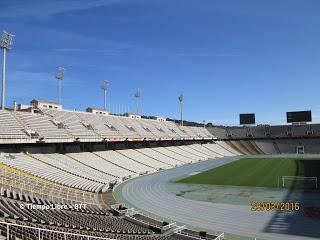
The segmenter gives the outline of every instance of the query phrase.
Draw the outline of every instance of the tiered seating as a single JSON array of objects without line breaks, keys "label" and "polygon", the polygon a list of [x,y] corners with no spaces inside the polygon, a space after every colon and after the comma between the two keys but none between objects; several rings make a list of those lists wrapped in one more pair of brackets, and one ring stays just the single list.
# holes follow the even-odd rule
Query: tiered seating
[{"label": "tiered seating", "polygon": [[200,137],[205,138],[211,138],[213,137],[211,133],[206,129],[208,128],[200,127],[190,127],[192,130],[193,131]]},{"label": "tiered seating", "polygon": [[[212,138],[212,136],[207,130],[200,127],[190,127],[186,126],[180,127],[171,121],[160,122],[160,121],[148,119],[135,119],[119,116],[103,115],[74,111],[52,109],[42,108],[38,108],[39,113],[35,113],[19,111],[15,112],[1,111],[0,119],[5,127],[0,127],[0,137],[7,138],[26,138],[31,133],[25,133],[25,130],[33,131],[33,137],[38,138],[44,141],[49,140],[52,142],[56,141],[60,142],[87,141],[101,141],[110,138],[145,138],[149,139],[166,138],[203,138],[208,137]],[[8,134],[8,129],[12,130],[12,134]]]},{"label": "tiered seating", "polygon": [[192,129],[191,127],[185,126],[180,126],[179,128],[190,137],[199,137]]},{"label": "tiered seating", "polygon": [[137,151],[142,153],[147,156],[155,159],[161,162],[169,165],[173,167],[174,166],[178,166],[183,164],[182,162],[174,159],[162,154],[159,152],[151,148],[144,148],[142,149],[137,149]]},{"label": "tiered seating", "polygon": [[14,112],[11,114],[14,114],[22,120],[28,127],[29,128],[39,134],[39,138],[40,137],[47,139],[67,139],[71,137],[66,133],[64,129],[60,129],[55,126],[48,116],[36,113],[32,114],[33,113],[23,112]]},{"label": "tiered seating", "polygon": [[296,153],[296,148],[299,142],[299,140],[292,140],[280,139],[276,141],[277,144],[279,148],[281,153]]},{"label": "tiered seating", "polygon": [[192,148],[200,152],[202,152],[206,154],[212,158],[216,158],[221,157],[221,154],[215,153],[214,152],[209,150],[209,149],[205,147],[204,148],[205,144],[191,144],[193,145],[188,145],[188,147]]},{"label": "tiered seating", "polygon": [[100,183],[107,184],[113,180],[114,180],[114,177],[92,168],[85,165],[80,162],[73,159],[65,155],[61,154],[33,154],[33,156],[42,161],[48,164],[67,171],[74,174]]},{"label": "tiered seating", "polygon": [[[217,146],[221,146],[220,149],[221,153],[226,156],[230,156],[228,154],[230,151],[231,155],[240,155],[241,153],[236,150],[225,142],[221,141],[220,141],[216,143],[219,145]],[[225,148],[228,151],[226,152],[225,153]]]},{"label": "tiered seating", "polygon": [[320,152],[320,147],[319,149],[320,144],[320,140],[318,139],[310,139],[306,140],[306,139],[301,141],[301,144],[304,145],[305,149],[305,152],[308,153],[315,154],[319,154]]},{"label": "tiered seating", "polygon": [[266,154],[275,154],[276,152],[271,140],[256,140],[255,142],[262,151]]},{"label": "tiered seating", "polygon": [[49,199],[54,202],[58,201],[69,202],[80,202],[90,204],[97,204],[94,198],[94,194],[86,191],[82,191],[59,184],[52,182],[46,180],[18,170],[13,168],[8,167],[4,165],[5,166],[0,166],[0,175],[1,195],[13,195],[14,199],[24,200],[33,202],[31,194],[37,194],[38,196],[42,196],[42,198]]},{"label": "tiered seating", "polygon": [[221,154],[221,156],[233,156],[236,155],[232,153],[225,149],[226,148],[223,148],[228,146],[221,147],[219,144],[225,144],[222,142],[218,144],[207,144],[203,145],[205,147],[214,152],[218,154]]},{"label": "tiered seating", "polygon": [[269,135],[271,136],[272,132],[270,130],[270,126],[268,125],[259,125],[251,128],[252,133],[255,138],[263,138]]},{"label": "tiered seating", "polygon": [[169,149],[171,151],[181,155],[187,158],[192,160],[192,162],[196,162],[200,160],[204,160],[205,158],[197,156],[191,153],[181,149],[180,147],[175,146],[171,146],[166,148]]},{"label": "tiered seating", "polygon": [[138,138],[140,137],[136,130],[133,128],[128,128],[131,126],[127,125],[123,124],[123,123],[120,119],[120,118],[124,118],[126,117],[110,116],[101,116],[101,118],[105,120],[108,124],[109,125],[119,130],[120,135],[119,137],[127,138],[131,137]]},{"label": "tiered seating", "polygon": [[110,175],[115,176],[115,180],[121,178],[129,176],[133,173],[130,171],[120,167],[101,157],[100,158],[97,151],[95,154],[88,152],[83,152],[79,153],[71,153],[65,154],[83,163],[92,168],[97,169],[105,173]]},{"label": "tiered seating", "polygon": [[163,138],[168,137],[167,133],[159,127],[158,128],[159,124],[156,120],[139,119],[135,120],[144,128],[149,130],[156,138]]},{"label": "tiered seating", "polygon": [[27,138],[27,135],[25,134],[23,126],[11,115],[9,111],[0,110],[0,138]]},{"label": "tiered seating", "polygon": [[206,153],[200,152],[192,148],[191,148],[187,145],[181,145],[183,146],[178,146],[178,148],[186,152],[187,153],[191,154],[195,156],[199,159],[206,160],[210,158],[212,156],[207,155]]},{"label": "tiered seating", "polygon": [[134,175],[134,173],[136,173],[140,174],[153,171],[153,168],[147,166],[133,160],[122,155],[116,151],[98,151],[100,152],[96,152],[96,154],[105,159],[118,166],[119,166],[124,169],[129,170],[132,172],[130,175]]},{"label": "tiered seating", "polygon": [[37,160],[25,154],[20,153],[18,154],[11,154],[10,157],[4,155],[0,156],[0,162],[6,165],[23,171],[33,175],[38,176],[42,178],[68,186],[84,190],[93,192],[97,192],[101,190],[104,186],[104,184],[84,178],[85,177],[75,175],[62,169],[59,169],[53,166]]},{"label": "tiered seating", "polygon": [[150,138],[154,139],[155,137],[155,135],[150,132],[152,131],[148,131],[141,126],[137,121],[137,120],[131,118],[125,117],[121,117],[123,118],[119,118],[123,123],[123,125],[132,127],[136,131],[138,135],[144,138]]},{"label": "tiered seating", "polygon": [[48,109],[43,108],[41,111],[49,115],[54,119],[61,122],[65,125],[66,129],[66,131],[76,138],[83,139],[90,139],[99,138],[98,134],[92,129],[90,129],[90,126],[86,126],[87,123],[84,122],[78,117],[76,112],[69,111],[63,110],[58,110]]},{"label": "tiered seating", "polygon": [[61,226],[80,230],[83,229],[91,231],[95,231],[109,233],[134,234],[151,234],[151,231],[143,227],[130,223],[122,218],[111,216],[92,213],[78,212],[69,210],[49,209],[27,209],[27,207],[21,208],[20,205],[24,205],[24,202],[1,197],[0,200],[0,216],[4,216],[11,219],[40,223],[46,225]]},{"label": "tiered seating", "polygon": [[[9,174],[5,173],[0,176],[4,181],[0,183],[0,218],[17,221],[23,224],[27,224],[38,227],[94,236],[133,240],[164,239],[175,240],[180,237],[155,235],[149,230],[134,224],[120,217],[115,217],[98,208],[105,200],[99,199],[99,195],[93,193],[106,189],[110,183],[130,177],[145,173],[207,159],[218,156],[215,152],[225,155],[235,155],[226,149],[231,148],[227,145],[223,147],[217,144],[196,144],[194,145],[174,146],[151,148],[115,150],[92,152],[85,152],[61,154],[26,153],[0,154],[0,175],[1,169],[17,169],[16,173],[12,170],[11,182],[7,179]],[[19,205],[29,203],[44,205],[54,203],[67,204],[68,209],[61,210],[57,209],[41,210],[21,209]],[[34,231],[12,226],[10,234],[12,238],[26,236],[25,239],[35,239]],[[76,202],[90,203],[87,210],[77,210],[71,207]],[[41,237],[45,239],[51,239],[53,234],[43,233]],[[26,174],[16,179],[15,175],[20,176],[22,172]],[[25,189],[25,185],[31,185],[31,189]],[[58,234],[53,239],[58,239],[62,236]],[[4,225],[0,225],[0,229],[6,230]],[[75,237],[69,239],[78,239]],[[70,195],[73,191],[74,195]]]},{"label": "tiered seating", "polygon": [[96,115],[89,113],[82,113],[78,112],[77,114],[80,119],[85,122],[91,125],[102,138],[114,137],[118,137],[122,135],[121,134],[118,129],[114,128],[111,127],[104,117]]},{"label": "tiered seating", "polygon": [[151,124],[153,124],[154,128],[155,126],[157,130],[158,128],[158,131],[162,132],[164,136],[162,137],[167,137],[171,138],[178,137],[176,133],[172,132],[165,124],[167,124],[165,121],[165,123],[154,120],[150,121]]},{"label": "tiered seating", "polygon": [[189,135],[184,131],[179,128],[177,124],[171,121],[167,121],[163,123],[165,125],[174,133],[178,136],[183,137],[189,137]]},{"label": "tiered seating", "polygon": [[304,125],[292,125],[291,128],[292,126],[292,131],[294,136],[308,136],[308,131],[310,131],[309,134],[313,133],[313,131],[311,127],[311,125],[306,125],[306,124]]},{"label": "tiered seating", "polygon": [[225,127],[224,127],[214,126],[216,127],[211,127],[207,129],[211,132],[211,134],[219,139],[225,139],[229,138],[227,136],[227,132]]},{"label": "tiered seating", "polygon": [[[262,125],[247,127],[223,127],[217,126],[208,128],[209,131],[215,136],[220,139],[226,139],[231,138],[235,139],[256,138],[263,138],[267,137],[280,138],[289,138],[294,136],[297,137],[315,136],[319,135],[319,124],[304,124],[302,125],[276,125],[272,126],[268,125]],[[201,128],[198,128],[195,130],[200,131]]]},{"label": "tiered seating", "polygon": [[169,147],[160,147],[158,148],[154,148],[153,150],[158,152],[180,162],[185,163],[190,163],[195,162],[195,160],[189,157],[182,155],[170,150]]},{"label": "tiered seating", "polygon": [[121,150],[121,153],[128,157],[133,159],[146,165],[156,169],[164,169],[169,167],[169,165],[156,160],[156,159],[149,157],[136,150],[132,149],[127,149],[125,150]]},{"label": "tiered seating", "polygon": [[[36,228],[47,229],[52,231],[40,230],[40,239],[47,240],[58,240],[65,239],[65,233],[67,233],[67,239],[78,240],[85,240],[89,238],[86,236],[93,236],[96,240],[103,239],[110,239],[133,240],[181,240],[185,238],[179,238],[179,234],[169,235],[142,234],[139,235],[135,234],[124,234],[108,233],[96,231],[92,231],[84,229],[81,230],[69,228],[53,226],[47,226],[42,224],[32,223],[17,221],[18,224],[25,226],[26,227],[16,226],[10,226],[10,239],[15,239],[34,240],[39,238],[39,232]],[[7,237],[7,229],[5,224],[0,224],[0,233],[3,237]],[[27,228],[26,226],[34,227],[35,228]]]}]

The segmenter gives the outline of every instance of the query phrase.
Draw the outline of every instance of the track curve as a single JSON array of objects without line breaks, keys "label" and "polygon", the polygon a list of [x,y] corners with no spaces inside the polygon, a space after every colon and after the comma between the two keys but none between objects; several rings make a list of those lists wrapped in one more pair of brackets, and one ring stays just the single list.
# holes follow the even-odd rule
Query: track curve
[{"label": "track curve", "polygon": [[[249,206],[203,202],[192,200],[177,196],[166,189],[166,184],[171,180],[193,172],[198,172],[223,165],[239,159],[239,157],[226,157],[218,159],[210,160],[180,167],[133,179],[122,184],[114,190],[119,192],[124,201],[135,207],[158,216],[173,220],[181,224],[194,227],[211,232],[219,231],[242,236],[254,237],[264,239],[288,240],[291,239],[320,239],[314,237],[320,226],[320,222],[308,219],[301,215],[290,216],[291,212],[278,214],[277,217],[282,218],[284,222],[278,222],[274,223],[274,212],[252,212]],[[293,233],[281,231],[293,224],[303,228],[303,235],[298,236]],[[269,231],[271,222],[273,230]],[[290,222],[285,222],[288,218]]]}]

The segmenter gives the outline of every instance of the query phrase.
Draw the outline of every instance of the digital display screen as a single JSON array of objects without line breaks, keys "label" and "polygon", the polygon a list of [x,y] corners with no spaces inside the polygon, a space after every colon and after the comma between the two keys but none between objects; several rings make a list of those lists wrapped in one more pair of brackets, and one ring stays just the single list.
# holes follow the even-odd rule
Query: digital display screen
[{"label": "digital display screen", "polygon": [[293,112],[287,112],[287,123],[302,122],[311,122],[312,120],[312,118],[311,111],[297,111]]},{"label": "digital display screen", "polygon": [[247,114],[240,114],[240,125],[251,124],[255,124],[255,114],[251,113]]}]

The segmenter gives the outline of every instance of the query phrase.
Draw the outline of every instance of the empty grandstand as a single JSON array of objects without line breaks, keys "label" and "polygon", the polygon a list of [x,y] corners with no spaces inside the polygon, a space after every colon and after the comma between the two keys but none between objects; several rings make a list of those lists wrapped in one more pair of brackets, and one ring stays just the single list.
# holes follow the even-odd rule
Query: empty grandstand
[{"label": "empty grandstand", "polygon": [[[19,111],[9,109],[0,111],[0,131],[1,151],[0,155],[1,187],[0,212],[2,220],[1,227],[1,235],[9,237],[27,236],[31,239],[38,238],[44,239],[59,238],[60,234],[75,239],[81,239],[81,236],[90,236],[98,238],[145,239],[197,239],[202,236],[201,229],[193,230],[173,220],[157,220],[153,217],[146,216],[144,212],[126,205],[113,198],[113,190],[119,186],[126,186],[126,182],[138,178],[177,168],[186,169],[202,162],[217,160],[214,164],[236,160],[242,155],[269,155],[280,154],[319,153],[317,124],[296,127],[292,126],[220,127],[216,126],[210,127],[180,126],[173,122],[153,119],[131,118],[130,115],[119,116],[41,107],[32,106]],[[223,231],[215,231],[213,235],[207,234],[207,239],[223,239]]]},{"label": "empty grandstand", "polygon": [[112,197],[112,190],[114,186],[126,180],[168,169],[229,155],[234,155],[235,151],[209,142],[216,138],[206,129],[198,127],[178,126],[174,122],[118,116],[98,115],[93,113],[33,106],[20,111],[12,110],[1,110],[0,115],[1,126],[0,131],[1,151],[0,155],[1,185],[0,214],[2,219],[1,228],[1,235],[7,237],[53,239],[63,235],[77,240],[84,236],[92,236],[98,238],[144,239],[179,239],[185,237],[195,239],[199,237],[199,232],[186,231],[185,227],[154,220],[126,207],[116,205]]}]

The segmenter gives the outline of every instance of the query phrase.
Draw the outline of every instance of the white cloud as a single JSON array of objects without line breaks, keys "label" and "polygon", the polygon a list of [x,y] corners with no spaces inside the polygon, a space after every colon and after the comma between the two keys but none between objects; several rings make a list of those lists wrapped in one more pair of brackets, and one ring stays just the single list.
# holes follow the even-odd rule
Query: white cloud
[{"label": "white cloud", "polygon": [[41,84],[45,83],[50,84],[50,82],[54,83],[54,78],[52,74],[41,72],[34,72],[17,70],[10,73],[10,78],[11,78],[13,82],[18,82],[20,83],[29,85],[30,84]]},{"label": "white cloud", "polygon": [[249,55],[241,54],[224,53],[179,53],[181,54],[176,54],[182,57],[245,57]]},{"label": "white cloud", "polygon": [[117,4],[121,4],[127,2],[127,0],[63,0],[45,1],[41,0],[39,1],[28,1],[27,4],[24,0],[23,4],[12,4],[9,6],[5,6],[1,7],[0,17],[23,17],[27,16],[40,17],[49,17],[54,15],[72,11],[86,10],[87,9],[106,6]]}]

